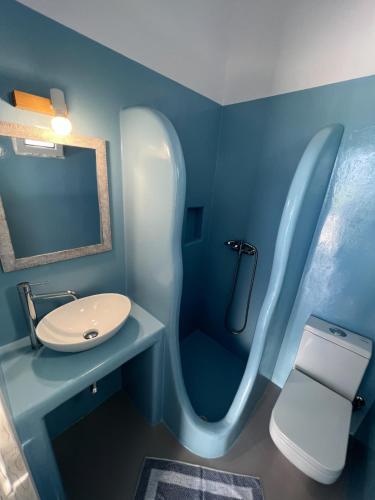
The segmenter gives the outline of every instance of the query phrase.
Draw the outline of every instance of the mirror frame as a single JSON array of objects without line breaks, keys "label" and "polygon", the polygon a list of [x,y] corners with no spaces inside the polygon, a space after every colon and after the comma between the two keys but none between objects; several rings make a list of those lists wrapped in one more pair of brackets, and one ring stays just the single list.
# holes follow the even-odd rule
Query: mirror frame
[{"label": "mirror frame", "polygon": [[32,139],[58,143],[63,145],[94,149],[95,151],[100,222],[101,242],[97,244],[20,258],[16,258],[13,247],[3,204],[0,195],[0,258],[2,266],[4,272],[14,271],[95,254],[110,251],[112,247],[111,226],[110,217],[106,149],[106,142],[99,138],[71,135],[64,137],[56,135],[49,129],[0,121],[0,136]]}]

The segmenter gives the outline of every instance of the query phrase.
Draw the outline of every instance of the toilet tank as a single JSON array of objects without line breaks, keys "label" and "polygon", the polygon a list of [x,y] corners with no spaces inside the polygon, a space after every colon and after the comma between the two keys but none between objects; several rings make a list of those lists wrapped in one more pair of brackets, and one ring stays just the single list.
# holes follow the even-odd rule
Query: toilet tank
[{"label": "toilet tank", "polygon": [[313,316],[310,316],[305,326],[295,362],[295,368],[309,376],[339,394],[352,401],[355,397],[372,353],[372,341],[367,338]]}]

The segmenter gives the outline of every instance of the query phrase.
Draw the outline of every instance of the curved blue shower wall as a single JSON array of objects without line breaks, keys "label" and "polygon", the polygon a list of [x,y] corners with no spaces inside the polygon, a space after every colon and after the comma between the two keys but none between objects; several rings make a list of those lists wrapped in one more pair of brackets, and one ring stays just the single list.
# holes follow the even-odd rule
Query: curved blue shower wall
[{"label": "curved blue shower wall", "polygon": [[[310,248],[327,191],[338,150],[340,146],[344,129],[342,125],[336,124],[322,129],[312,138],[306,149],[294,175],[284,209],[278,232],[271,276],[271,280],[274,272],[275,265],[279,266],[278,259],[287,254],[279,240],[282,238],[284,218],[286,211],[293,210],[289,204],[291,199],[299,200],[298,216],[295,221],[294,231],[285,265],[282,288],[272,319],[267,331],[267,349],[261,363],[260,373],[270,379],[273,373],[282,342],[298,291]],[[295,217],[292,212],[285,218],[291,220]],[[272,287],[272,282],[269,282],[267,295]],[[264,303],[268,302],[266,296]]]},{"label": "curved blue shower wall", "polygon": [[[218,422],[210,423],[204,421],[195,414],[186,392],[181,368],[178,325],[182,283],[181,235],[186,187],[184,162],[180,142],[172,125],[161,113],[145,108],[132,108],[121,112],[122,157],[123,161],[126,268],[129,295],[163,322],[166,326],[164,387],[160,389],[164,395],[163,419],[180,441],[184,445],[195,453],[208,458],[221,456],[228,450],[241,431],[254,402],[254,389],[261,362],[267,365],[267,358],[262,358],[267,337],[277,318],[284,291],[288,295],[287,271],[291,261],[297,259],[298,265],[303,266],[303,260],[308,249],[341,139],[343,127],[339,125],[328,127],[318,132],[310,142],[299,164],[287,197],[278,232],[275,255],[270,280],[255,332],[253,344],[245,372],[238,391],[226,416]],[[278,330],[281,338],[283,332]]]},{"label": "curved blue shower wall", "polygon": [[178,314],[181,292],[182,270],[182,262],[180,246],[182,222],[185,202],[186,180],[184,159],[178,137],[172,125],[163,114],[145,107],[133,107],[121,112],[120,117],[123,181],[125,234],[125,250],[127,290],[131,298],[144,307],[166,325],[170,325]]}]

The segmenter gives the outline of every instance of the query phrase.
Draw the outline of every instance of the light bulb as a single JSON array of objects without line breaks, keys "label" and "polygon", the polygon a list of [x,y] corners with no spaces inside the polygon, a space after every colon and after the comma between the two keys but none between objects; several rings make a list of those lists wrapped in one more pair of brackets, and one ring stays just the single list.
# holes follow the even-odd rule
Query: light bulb
[{"label": "light bulb", "polygon": [[72,125],[69,119],[63,116],[56,116],[52,118],[51,122],[51,126],[53,130],[57,135],[64,136],[69,135],[72,129]]}]

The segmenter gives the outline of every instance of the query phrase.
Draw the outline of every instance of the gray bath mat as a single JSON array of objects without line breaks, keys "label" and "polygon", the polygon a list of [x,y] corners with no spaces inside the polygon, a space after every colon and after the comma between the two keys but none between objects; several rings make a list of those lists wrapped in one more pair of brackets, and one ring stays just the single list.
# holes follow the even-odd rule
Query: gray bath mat
[{"label": "gray bath mat", "polygon": [[250,476],[230,473],[176,461],[152,458],[146,458],[144,462],[136,493],[135,500],[263,500],[263,495],[260,480]]}]

